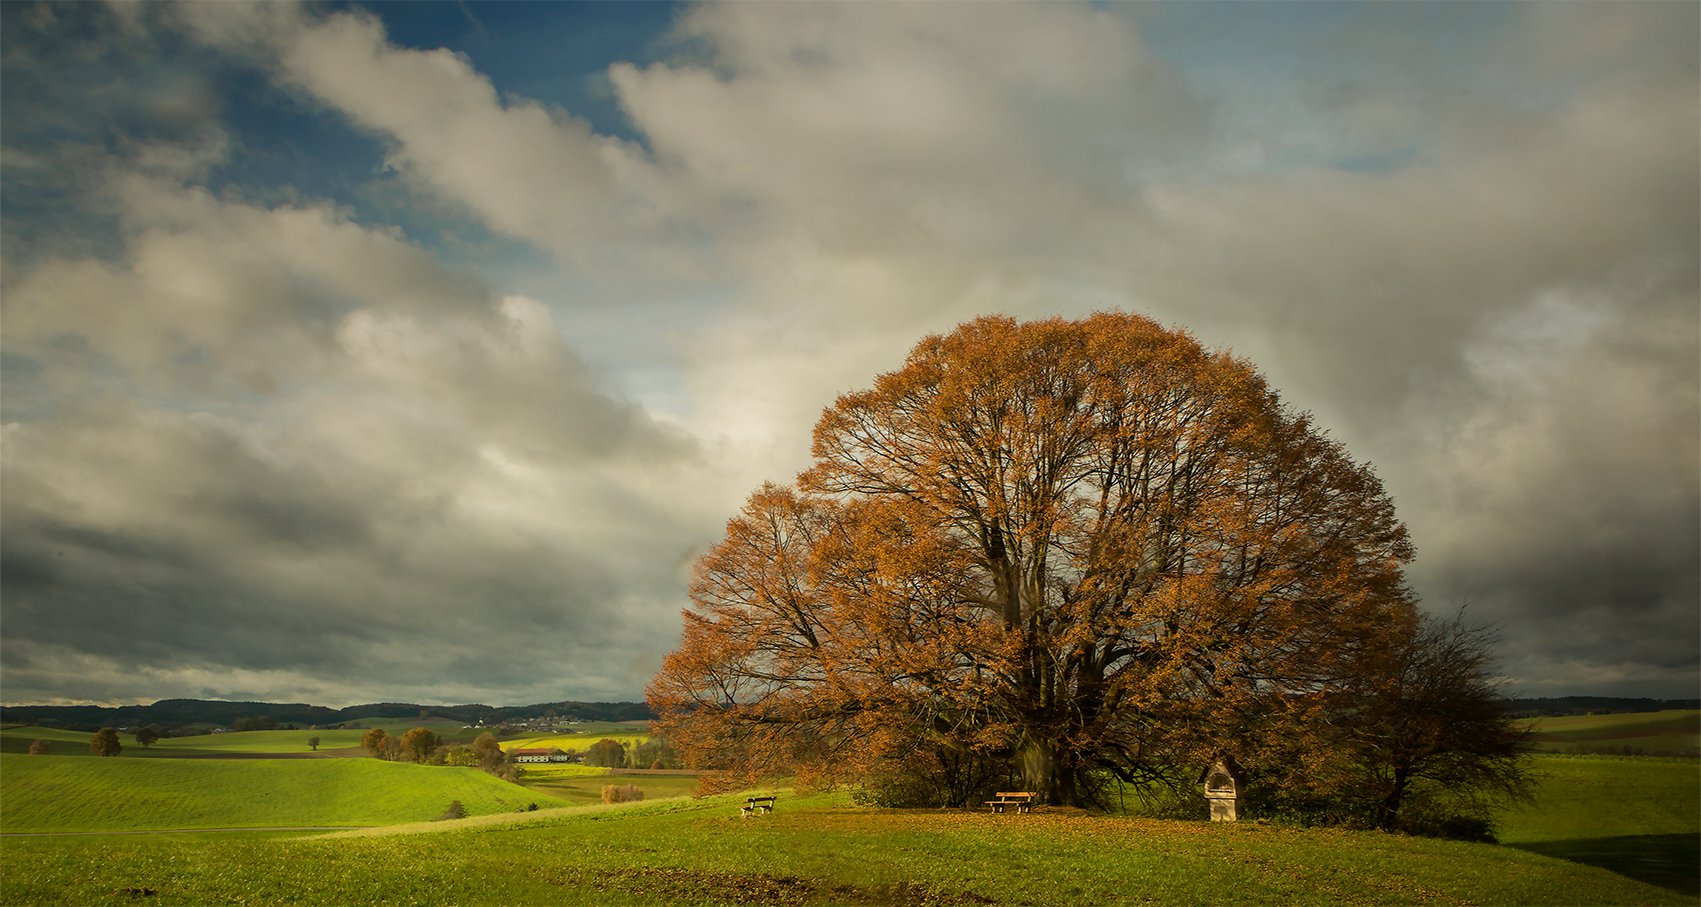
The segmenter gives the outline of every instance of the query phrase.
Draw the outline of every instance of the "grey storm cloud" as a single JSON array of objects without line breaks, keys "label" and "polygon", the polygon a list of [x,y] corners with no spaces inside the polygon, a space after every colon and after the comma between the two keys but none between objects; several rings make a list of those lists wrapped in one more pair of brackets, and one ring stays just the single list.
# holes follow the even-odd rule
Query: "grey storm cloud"
[{"label": "grey storm cloud", "polygon": [[[322,203],[249,203],[193,185],[195,146],[123,144],[102,153],[97,121],[56,154],[82,168],[84,225],[113,233],[116,255],[31,234],[37,253],[21,275],[8,271],[5,299],[6,415],[1,501],[5,692],[9,700],[108,699],[115,695],[232,695],[243,688],[273,698],[557,699],[567,696],[629,698],[641,690],[653,649],[670,641],[678,565],[701,538],[648,478],[658,473],[688,476],[700,457],[694,441],[611,392],[563,343],[553,314],[535,300],[497,293],[477,277],[441,267],[425,249]],[[78,86],[82,67],[103,55],[60,48],[46,56]],[[119,59],[156,48],[151,34],[101,34]],[[149,105],[156,87],[141,85],[135,103]],[[45,92],[51,72],[32,71],[33,84]],[[185,166],[155,167],[176,150]]]},{"label": "grey storm cloud", "polygon": [[[604,695],[630,695],[642,678],[598,676],[593,664],[631,642],[622,600],[662,589],[633,589],[625,559],[674,561],[688,545],[663,510],[610,480],[508,476],[532,457],[562,458],[589,472],[614,460],[665,469],[691,454],[688,444],[557,371],[519,388],[507,386],[501,365],[456,363],[450,351],[436,350],[419,366],[463,379],[478,371],[497,375],[494,388],[438,388],[429,400],[388,391],[374,398],[366,368],[313,379],[352,399],[340,410],[321,400],[309,416],[265,432],[249,421],[151,409],[132,401],[97,404],[47,420],[7,426],[3,509],[7,690],[28,689],[31,668],[47,671],[56,654],[69,650],[132,666],[214,664],[242,670],[377,684],[387,689],[527,690],[540,699],[554,698],[524,665],[555,664],[549,682]],[[506,519],[508,509],[556,497],[562,509],[528,525]],[[488,337],[492,356],[524,354]],[[319,364],[338,364],[328,351]]]},{"label": "grey storm cloud", "polygon": [[[108,699],[133,695],[532,700],[635,696],[675,638],[688,565],[750,489],[801,468],[820,408],[898,363],[918,337],[988,311],[1027,317],[1137,309],[1245,356],[1383,477],[1419,549],[1410,579],[1430,610],[1498,624],[1514,689],[1533,694],[1693,695],[1701,669],[1701,157],[1700,12],[1684,4],[1371,5],[1330,8],[1334,27],[1261,36],[1223,26],[1238,5],[1010,4],[688,6],[676,22],[677,58],[643,65],[612,60],[605,82],[631,133],[602,136],[573,112],[499,90],[468,56],[395,44],[376,15],[279,4],[6,7],[5,54],[4,470],[0,514],[5,699]],[[241,183],[251,145],[211,73],[255,79],[268,102],[331,117],[383,158],[377,173],[345,176],[411,219],[408,232],[296,186]],[[419,220],[450,234],[470,222],[547,260],[528,274],[455,267]]]}]

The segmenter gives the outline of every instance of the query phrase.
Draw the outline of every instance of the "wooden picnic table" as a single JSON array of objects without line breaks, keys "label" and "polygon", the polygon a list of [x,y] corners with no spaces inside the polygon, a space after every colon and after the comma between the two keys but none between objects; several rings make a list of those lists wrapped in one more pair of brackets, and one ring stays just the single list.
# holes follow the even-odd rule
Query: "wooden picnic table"
[{"label": "wooden picnic table", "polygon": [[1022,792],[1000,792],[996,794],[997,799],[985,801],[994,813],[1003,813],[1010,807],[1015,807],[1018,813],[1030,813],[1036,796],[1034,792],[1020,791]]}]

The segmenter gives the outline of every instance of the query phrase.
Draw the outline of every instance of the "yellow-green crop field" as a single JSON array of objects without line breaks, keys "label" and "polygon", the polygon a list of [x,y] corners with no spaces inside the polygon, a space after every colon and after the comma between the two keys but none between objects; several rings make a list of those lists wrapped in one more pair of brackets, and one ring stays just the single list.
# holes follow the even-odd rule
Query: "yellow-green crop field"
[{"label": "yellow-green crop field", "polygon": [[591,745],[603,739],[612,739],[630,748],[648,740],[647,722],[590,723],[569,734],[554,733],[520,736],[502,741],[501,745],[504,750],[527,748],[558,748],[564,750],[576,750],[582,752]]},{"label": "yellow-green crop field", "polygon": [[1669,755],[1701,753],[1701,710],[1666,710],[1661,712],[1552,717],[1533,719],[1531,723],[1538,747],[1549,752]]}]

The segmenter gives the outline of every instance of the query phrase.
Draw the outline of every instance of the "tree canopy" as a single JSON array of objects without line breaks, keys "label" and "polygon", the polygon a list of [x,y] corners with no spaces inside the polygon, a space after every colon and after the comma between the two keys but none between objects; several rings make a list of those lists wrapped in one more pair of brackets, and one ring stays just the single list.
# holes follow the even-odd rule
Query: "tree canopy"
[{"label": "tree canopy", "polygon": [[363,733],[360,745],[374,756],[380,758],[385,758],[386,747],[387,743],[391,738],[383,728],[373,728]]},{"label": "tree canopy", "polygon": [[585,765],[619,768],[625,767],[627,762],[626,747],[620,742],[612,739],[604,738],[588,746],[584,755],[584,761]]},{"label": "tree canopy", "polygon": [[1287,408],[1250,363],[1137,315],[1101,314],[1077,321],[984,317],[918,343],[902,367],[835,401],[815,426],[812,467],[792,486],[764,485],[696,566],[683,637],[647,690],[661,731],[692,765],[743,778],[777,772],[898,779],[929,786],[938,802],[963,803],[991,785],[1018,782],[1054,803],[1093,804],[1105,779],[1175,780],[1215,752],[1235,752],[1248,767],[1323,743],[1324,716],[1389,661],[1417,627],[1416,608],[1401,573],[1413,550],[1379,479],[1302,414]]},{"label": "tree canopy", "polygon": [[439,737],[427,727],[415,727],[406,732],[401,739],[400,748],[407,757],[418,763],[425,763],[432,750],[441,744]]},{"label": "tree canopy", "polygon": [[102,756],[115,756],[122,752],[122,745],[117,731],[112,728],[103,728],[91,735],[90,742],[90,750],[92,754]]},{"label": "tree canopy", "polygon": [[1508,708],[1491,679],[1493,633],[1486,627],[1467,625],[1462,611],[1450,620],[1428,618],[1394,650],[1384,669],[1360,689],[1365,699],[1355,711],[1359,720],[1349,723],[1350,749],[1362,777],[1361,790],[1378,799],[1373,806],[1376,824],[1387,829],[1403,825],[1402,808],[1440,795],[1454,802],[1452,812],[1487,818],[1487,797],[1528,798],[1531,784],[1523,757],[1530,749],[1533,729],[1509,719]]}]

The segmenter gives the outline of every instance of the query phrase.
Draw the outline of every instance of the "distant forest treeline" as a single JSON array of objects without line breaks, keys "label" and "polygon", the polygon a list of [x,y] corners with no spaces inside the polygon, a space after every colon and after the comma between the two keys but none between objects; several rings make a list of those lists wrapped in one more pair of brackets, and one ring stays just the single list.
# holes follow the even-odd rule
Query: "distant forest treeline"
[{"label": "distant forest treeline", "polygon": [[[492,724],[550,716],[583,721],[652,720],[655,716],[643,702],[585,702],[567,701],[507,707],[476,704],[441,706],[390,702],[359,705],[338,709],[299,703],[240,702],[170,698],[147,705],[112,707],[90,706],[0,706],[0,721],[92,731],[106,726],[144,726],[178,727],[196,724],[231,726],[244,719],[270,719],[277,726],[326,726],[366,719],[436,717],[467,722]],[[1552,698],[1525,698],[1508,700],[1508,709],[1514,716],[1527,717],[1601,713],[1655,712],[1665,709],[1701,709],[1701,700],[1571,696]]]},{"label": "distant forest treeline", "polygon": [[1551,698],[1525,698],[1508,700],[1510,714],[1520,717],[1562,716],[1567,715],[1652,712],[1677,709],[1690,710],[1701,709],[1701,699],[1667,699],[1570,696]]},{"label": "distant forest treeline", "polygon": [[480,704],[441,706],[389,702],[359,705],[338,709],[299,703],[240,702],[170,698],[146,705],[112,707],[90,706],[0,706],[0,721],[92,731],[105,726],[132,726],[155,725],[170,727],[198,724],[232,726],[244,719],[268,718],[277,725],[324,726],[375,718],[444,718],[472,723],[498,724],[512,720],[552,717],[585,721],[649,720],[655,716],[643,702],[583,702],[567,701],[501,708]]}]

